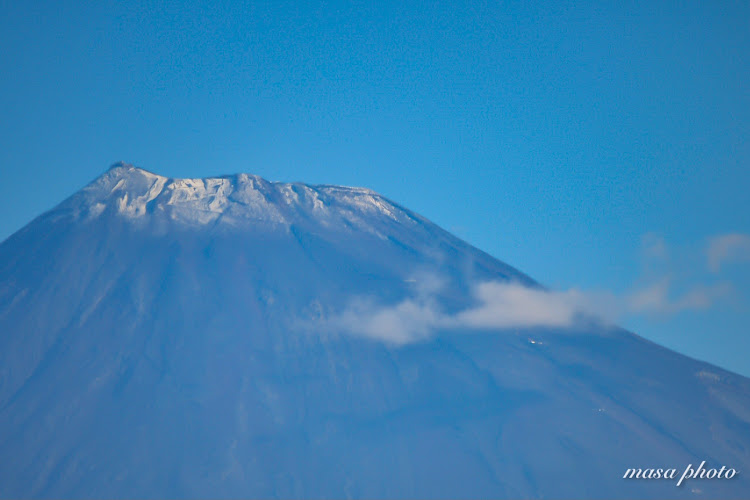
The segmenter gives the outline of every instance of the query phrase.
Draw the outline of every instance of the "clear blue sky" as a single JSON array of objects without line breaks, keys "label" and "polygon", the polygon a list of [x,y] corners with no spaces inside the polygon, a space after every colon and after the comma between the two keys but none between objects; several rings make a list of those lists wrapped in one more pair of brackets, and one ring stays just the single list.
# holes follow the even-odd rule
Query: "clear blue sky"
[{"label": "clear blue sky", "polygon": [[[0,2],[0,235],[3,239],[120,160],[175,178],[245,171],[276,180],[368,186],[427,217],[479,247],[554,288],[607,292],[630,304],[642,291],[670,285],[650,310],[625,312],[619,321],[645,337],[750,376],[750,264],[743,236],[750,234],[750,10],[749,2],[392,2],[352,3],[286,2],[105,2]],[[736,239],[717,270],[709,269],[706,253],[712,237],[730,234]]]}]

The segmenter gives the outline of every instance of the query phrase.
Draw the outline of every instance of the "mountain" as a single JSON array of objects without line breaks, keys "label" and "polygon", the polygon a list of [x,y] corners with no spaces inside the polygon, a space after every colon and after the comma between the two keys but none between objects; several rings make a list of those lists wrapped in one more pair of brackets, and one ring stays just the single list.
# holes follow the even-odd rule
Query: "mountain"
[{"label": "mountain", "polygon": [[[477,304],[477,286],[511,284],[526,293],[544,293],[543,287],[525,275],[455,237],[420,216],[367,189],[270,182],[245,174],[206,179],[171,179],[119,163],[89,185],[0,244],[0,498],[272,498],[743,498],[750,490],[750,380],[670,351],[621,329],[586,320],[560,324],[474,326],[460,319]],[[732,479],[691,479],[676,487],[677,479],[622,479],[628,468],[684,468],[706,461],[705,468],[732,468],[738,472]]]}]

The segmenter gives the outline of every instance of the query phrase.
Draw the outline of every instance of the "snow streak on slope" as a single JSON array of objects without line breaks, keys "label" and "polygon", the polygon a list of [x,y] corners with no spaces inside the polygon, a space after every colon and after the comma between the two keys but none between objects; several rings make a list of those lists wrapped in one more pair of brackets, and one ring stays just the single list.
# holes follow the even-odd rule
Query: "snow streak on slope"
[{"label": "snow streak on slope", "polygon": [[[478,283],[515,283],[541,290],[532,280],[411,212],[366,189],[274,183],[245,174],[209,179],[170,179],[120,164],[0,245],[0,497],[217,497],[623,498],[740,498],[749,490],[746,475],[750,465],[750,380],[684,357],[621,330],[574,324],[561,336],[558,327],[519,328],[499,325],[475,293]],[[374,341],[360,332],[374,329],[369,315],[351,316],[347,325],[331,328],[325,323],[363,296],[383,308],[423,300],[445,317],[458,318],[468,310],[476,313],[461,323],[437,322],[433,335],[407,344]],[[622,480],[629,467],[683,467],[703,461],[741,471],[733,481],[694,481],[676,489],[674,482]],[[385,335],[395,325],[376,326]]]}]

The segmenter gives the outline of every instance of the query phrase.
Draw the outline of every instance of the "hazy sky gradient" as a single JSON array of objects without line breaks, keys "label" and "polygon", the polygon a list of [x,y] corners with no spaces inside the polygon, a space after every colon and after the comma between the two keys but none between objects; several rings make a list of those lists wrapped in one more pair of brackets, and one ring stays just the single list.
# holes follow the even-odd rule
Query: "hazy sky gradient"
[{"label": "hazy sky gradient", "polygon": [[367,186],[422,214],[475,245],[556,289],[597,290],[629,301],[638,296],[665,306],[623,317],[620,322],[643,336],[750,376],[750,265],[747,247],[729,247],[727,261],[716,267],[711,258],[717,241],[742,241],[750,232],[750,5],[746,2],[438,2],[434,3],[204,2],[4,2],[0,6],[0,240],[90,181],[118,159],[175,178],[247,171],[274,180]]}]

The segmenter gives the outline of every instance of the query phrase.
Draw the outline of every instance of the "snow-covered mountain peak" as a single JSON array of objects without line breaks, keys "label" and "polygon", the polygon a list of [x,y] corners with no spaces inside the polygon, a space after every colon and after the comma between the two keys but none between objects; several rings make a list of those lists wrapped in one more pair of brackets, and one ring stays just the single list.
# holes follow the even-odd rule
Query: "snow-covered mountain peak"
[{"label": "snow-covered mountain peak", "polygon": [[416,217],[368,188],[272,182],[259,176],[245,173],[203,178],[172,178],[156,174],[123,162],[119,162],[62,205],[57,211],[88,219],[97,218],[107,214],[135,221],[154,220],[169,221],[191,226],[220,222],[232,226],[249,224],[268,227],[287,227],[301,220],[315,220],[324,227],[359,228],[371,233],[380,234],[376,226],[384,222],[413,223]]}]

